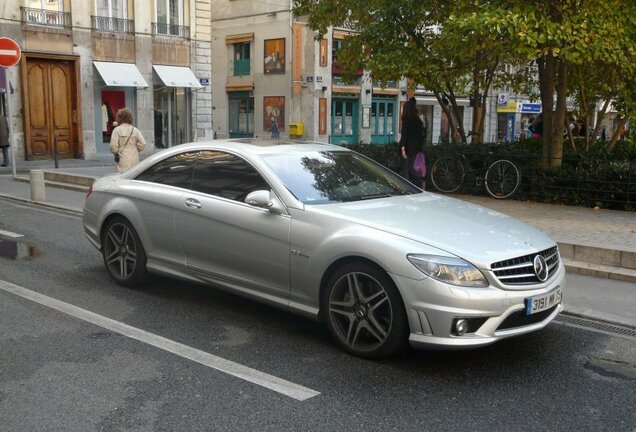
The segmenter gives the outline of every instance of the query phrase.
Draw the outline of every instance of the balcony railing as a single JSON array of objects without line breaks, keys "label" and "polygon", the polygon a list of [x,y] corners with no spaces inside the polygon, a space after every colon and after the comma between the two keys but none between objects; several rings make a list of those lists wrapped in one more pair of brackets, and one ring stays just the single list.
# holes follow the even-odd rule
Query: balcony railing
[{"label": "balcony railing", "polygon": [[135,32],[134,27],[134,21],[132,20],[118,18],[114,18],[101,16],[92,16],[92,29],[104,32],[127,33],[133,34]]},{"label": "balcony railing", "polygon": [[184,26],[165,23],[160,23],[152,22],[152,31],[153,35],[185,39],[190,39],[190,29],[188,26]]},{"label": "balcony railing", "polygon": [[67,12],[52,11],[50,10],[21,7],[22,18],[22,22],[26,24],[62,28],[71,28],[72,22],[71,13]]}]

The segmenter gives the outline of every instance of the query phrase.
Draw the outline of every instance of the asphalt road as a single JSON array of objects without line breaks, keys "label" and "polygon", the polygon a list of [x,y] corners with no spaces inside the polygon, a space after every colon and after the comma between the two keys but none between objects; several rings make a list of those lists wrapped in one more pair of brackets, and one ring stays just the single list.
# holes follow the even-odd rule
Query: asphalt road
[{"label": "asphalt road", "polygon": [[[353,431],[457,431],[530,430],[553,431],[636,431],[636,345],[635,341],[553,323],[542,331],[477,350],[457,352],[409,351],[384,361],[366,361],[343,353],[332,343],[326,330],[318,323],[208,287],[158,277],[141,290],[118,287],[108,277],[99,254],[82,235],[80,217],[0,199],[0,230],[25,235],[17,240],[0,234],[0,355],[0,431],[14,431]],[[229,360],[233,366],[249,368],[256,377],[260,372],[315,393],[301,401],[248,379],[240,378],[129,336],[9,292],[11,286],[93,313],[100,319],[127,324],[127,328],[176,342],[216,361]],[[9,258],[15,241],[22,242],[19,259]]]}]

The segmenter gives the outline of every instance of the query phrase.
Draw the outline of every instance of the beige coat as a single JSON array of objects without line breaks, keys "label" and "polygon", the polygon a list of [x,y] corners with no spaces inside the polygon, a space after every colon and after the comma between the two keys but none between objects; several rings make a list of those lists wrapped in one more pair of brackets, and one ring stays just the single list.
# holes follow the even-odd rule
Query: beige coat
[{"label": "beige coat", "polygon": [[112,132],[110,145],[111,153],[120,153],[120,160],[117,164],[117,171],[121,173],[128,170],[139,163],[139,153],[144,149],[146,142],[139,130],[128,124],[124,123],[116,127]]}]

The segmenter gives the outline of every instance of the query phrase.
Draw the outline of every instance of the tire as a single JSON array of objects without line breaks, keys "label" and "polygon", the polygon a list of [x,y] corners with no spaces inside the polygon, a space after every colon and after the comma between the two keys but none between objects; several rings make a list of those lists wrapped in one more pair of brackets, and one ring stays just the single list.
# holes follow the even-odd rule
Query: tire
[{"label": "tire", "polygon": [[459,160],[453,157],[443,157],[437,160],[436,160],[431,169],[431,180],[435,188],[441,192],[450,193],[457,191],[461,186],[465,177],[465,171],[463,166]]},{"label": "tire", "polygon": [[393,282],[385,272],[367,263],[348,263],[332,274],[322,294],[321,305],[324,319],[332,336],[344,350],[354,355],[365,358],[380,358],[392,355],[406,347],[408,342],[409,328],[403,301]]},{"label": "tire", "polygon": [[512,161],[502,159],[496,161],[490,165],[485,174],[485,186],[488,193],[493,197],[499,199],[506,199],[513,195],[519,187],[521,179],[520,173],[516,165]]},{"label": "tire", "polygon": [[106,268],[110,276],[117,284],[129,287],[141,285],[147,278],[148,274],[146,266],[147,258],[143,245],[137,233],[130,222],[126,219],[122,217],[117,217],[110,220],[107,224],[103,232],[102,243],[102,254]]}]

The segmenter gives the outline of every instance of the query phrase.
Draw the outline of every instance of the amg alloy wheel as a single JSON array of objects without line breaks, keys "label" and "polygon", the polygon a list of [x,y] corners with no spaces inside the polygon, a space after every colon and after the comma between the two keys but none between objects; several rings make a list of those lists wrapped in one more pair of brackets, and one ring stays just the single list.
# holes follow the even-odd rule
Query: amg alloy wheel
[{"label": "amg alloy wheel", "polygon": [[378,358],[390,355],[401,349],[406,345],[408,333],[408,325],[402,300],[394,284],[384,272],[369,264],[363,263],[352,263],[344,266],[332,275],[324,292],[322,304],[325,318],[330,331],[338,343],[347,351],[358,356],[370,358]]},{"label": "amg alloy wheel", "polygon": [[133,286],[141,284],[145,279],[147,275],[146,264],[147,259],[145,251],[138,235],[128,220],[122,217],[118,217],[109,221],[104,231],[102,242],[102,254],[106,268],[111,277],[119,284],[125,286]]}]

